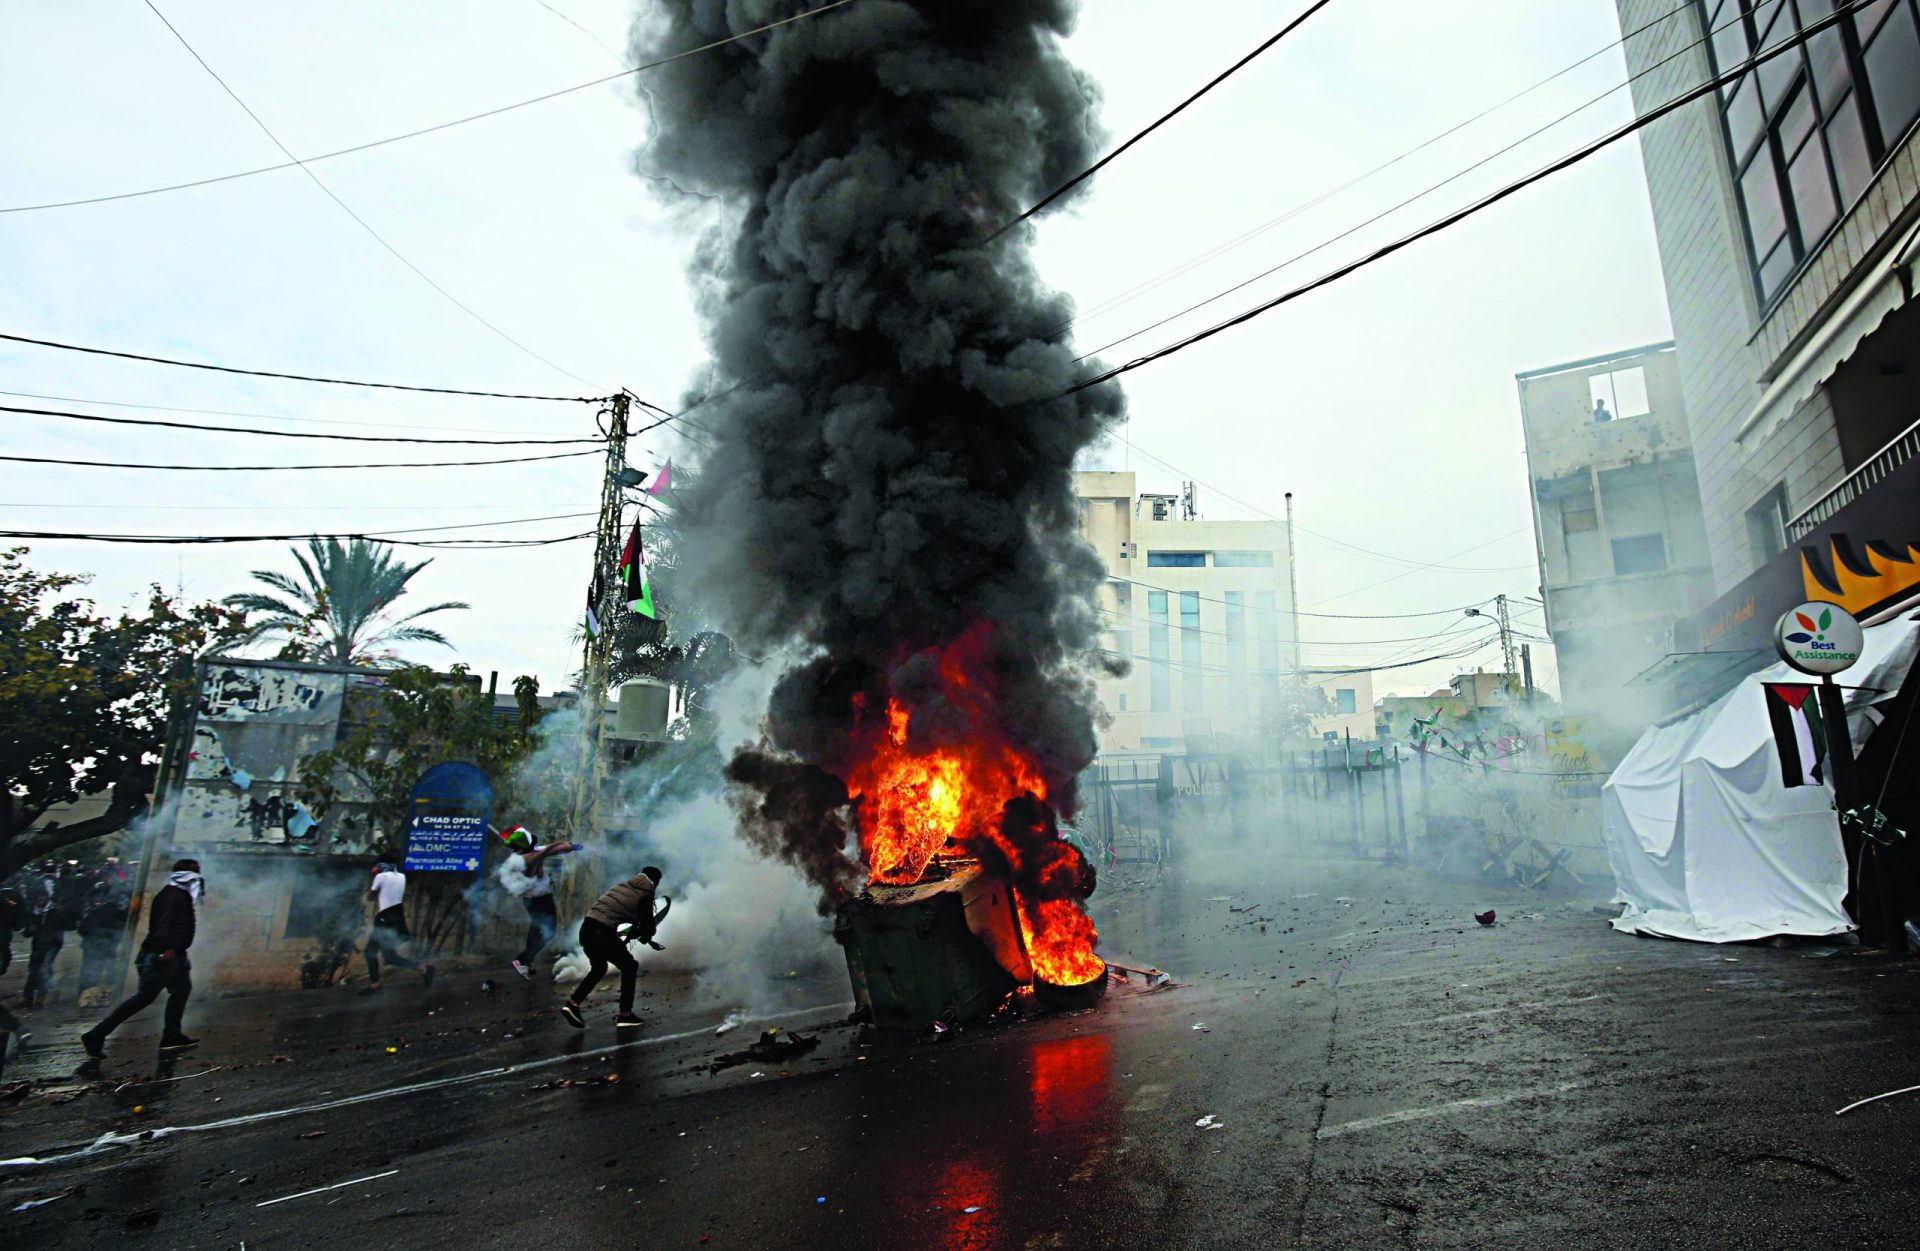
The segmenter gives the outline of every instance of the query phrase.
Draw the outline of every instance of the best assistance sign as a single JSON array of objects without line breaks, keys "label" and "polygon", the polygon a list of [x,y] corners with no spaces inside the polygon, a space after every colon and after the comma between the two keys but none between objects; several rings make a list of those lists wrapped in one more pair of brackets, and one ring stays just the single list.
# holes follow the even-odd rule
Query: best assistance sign
[{"label": "best assistance sign", "polygon": [[434,766],[420,776],[410,795],[408,843],[403,867],[408,871],[478,871],[482,866],[491,814],[492,788],[485,774],[470,763],[450,762]]}]

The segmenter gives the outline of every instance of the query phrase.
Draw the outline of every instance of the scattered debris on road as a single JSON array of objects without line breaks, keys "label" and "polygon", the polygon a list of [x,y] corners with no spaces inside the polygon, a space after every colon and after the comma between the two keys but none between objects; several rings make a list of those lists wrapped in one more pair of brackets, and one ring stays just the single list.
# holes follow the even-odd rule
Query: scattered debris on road
[{"label": "scattered debris on road", "polygon": [[708,1072],[713,1073],[751,1061],[774,1062],[791,1060],[812,1051],[818,1044],[819,1038],[769,1027],[749,1048],[715,1057],[710,1063]]},{"label": "scattered debris on road", "polygon": [[1491,926],[1495,924],[1496,920],[1496,912],[1493,908],[1481,913],[1475,913],[1474,918],[1481,926]]}]

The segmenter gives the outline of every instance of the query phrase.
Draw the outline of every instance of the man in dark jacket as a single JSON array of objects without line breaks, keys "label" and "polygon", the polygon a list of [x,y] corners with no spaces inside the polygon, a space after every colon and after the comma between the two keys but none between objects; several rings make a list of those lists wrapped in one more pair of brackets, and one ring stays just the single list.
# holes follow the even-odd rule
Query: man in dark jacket
[{"label": "man in dark jacket", "polygon": [[52,896],[39,898],[31,924],[32,930],[28,973],[23,994],[23,1004],[30,1009],[45,1007],[53,985],[56,962],[64,946],[65,934],[75,928],[78,918],[68,906]]},{"label": "man in dark jacket", "polygon": [[148,931],[135,962],[139,977],[137,990],[93,1029],[80,1036],[87,1054],[96,1059],[104,1057],[104,1041],[118,1025],[150,1004],[164,990],[168,995],[160,1047],[163,1052],[196,1046],[198,1041],[183,1034],[182,1017],[191,989],[190,966],[187,953],[196,933],[195,911],[204,894],[204,883],[197,860],[176,860],[167,885],[156,893],[150,906]]},{"label": "man in dark jacket", "polygon": [[10,966],[12,958],[11,942],[15,933],[22,932],[27,926],[29,912],[20,892],[9,886],[0,889],[0,974],[4,974]]},{"label": "man in dark jacket", "polygon": [[591,966],[561,1010],[563,1017],[576,1028],[585,1028],[581,1007],[610,964],[621,971],[620,1011],[615,1021],[616,1030],[637,1029],[642,1021],[632,1012],[638,963],[627,947],[628,938],[651,945],[655,928],[654,900],[656,887],[662,876],[660,868],[648,866],[638,875],[611,888],[594,904],[580,925],[579,939]]}]

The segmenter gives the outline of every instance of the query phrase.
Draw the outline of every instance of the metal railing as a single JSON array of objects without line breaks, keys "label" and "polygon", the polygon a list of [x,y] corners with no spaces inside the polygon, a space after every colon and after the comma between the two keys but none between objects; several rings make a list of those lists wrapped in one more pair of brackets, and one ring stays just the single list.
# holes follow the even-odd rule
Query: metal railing
[{"label": "metal railing", "polygon": [[1786,533],[1790,543],[1797,542],[1903,465],[1920,456],[1920,421],[1916,421],[1848,475],[1833,488],[1786,524]]}]

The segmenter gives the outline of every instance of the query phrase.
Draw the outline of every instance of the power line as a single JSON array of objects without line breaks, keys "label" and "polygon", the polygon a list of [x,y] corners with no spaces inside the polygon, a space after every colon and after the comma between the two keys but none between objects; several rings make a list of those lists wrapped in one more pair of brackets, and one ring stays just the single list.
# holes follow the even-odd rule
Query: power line
[{"label": "power line", "polygon": [[1494,640],[1397,663],[1389,663],[1348,668],[1305,667],[1298,669],[1239,668],[1217,665],[1184,663],[1173,657],[1155,657],[1103,648],[1096,649],[1101,655],[1142,661],[1176,670],[1187,670],[1216,675],[1243,676],[1281,676],[1310,675],[1326,677],[1376,672],[1409,667],[1468,656],[1489,646]]},{"label": "power line", "polygon": [[588,28],[561,10],[543,0],[533,0],[538,6],[575,29],[602,49],[619,64],[625,66],[625,58],[604,42]]},{"label": "power line", "polygon": [[308,165],[409,140],[594,88],[846,6],[855,0],[834,0],[827,4],[613,74],[512,103],[418,129],[306,157],[235,172],[139,190],[44,203],[0,207],[0,214],[82,206],[144,197],[227,182]]},{"label": "power line", "polygon": [[[1317,604],[1323,604],[1366,591],[1439,566],[1443,562],[1504,540],[1526,530],[1523,526],[1460,550],[1442,559],[1433,566],[1407,569],[1393,575],[1314,601]],[[1514,566],[1515,569],[1535,567],[1531,565]]]},{"label": "power line", "polygon": [[601,440],[590,438],[436,438],[360,435],[218,426],[156,419],[128,418],[6,405],[0,405],[0,412],[6,412],[112,424],[193,430],[224,434],[237,434],[291,438],[388,443],[459,445],[528,445],[600,444]]},{"label": "power line", "polygon": [[208,545],[265,542],[294,542],[312,539],[349,541],[358,540],[402,546],[456,550],[549,546],[594,537],[593,532],[539,539],[497,539],[421,540],[391,539],[379,534],[349,533],[326,534],[298,533],[258,535],[166,535],[0,530],[0,538],[40,541],[77,541],[145,545]]},{"label": "power line", "polygon": [[437,394],[532,401],[571,403],[602,403],[606,397],[564,396],[500,392],[337,378],[213,364],[79,345],[0,332],[0,340],[60,350],[208,371],[334,385]]},{"label": "power line", "polygon": [[600,455],[598,448],[579,451],[520,457],[463,461],[342,464],[291,464],[239,465],[171,464],[113,462],[0,454],[0,461],[98,468],[181,471],[270,471],[472,467],[537,462]]},{"label": "power line", "polygon": [[[1100,614],[1114,620],[1143,623],[1183,635],[1196,635],[1258,644],[1262,640],[1249,633],[1234,635],[1227,632],[1180,625],[1173,621],[1120,613],[1106,609],[1099,609]],[[1305,646],[1365,646],[1424,642],[1435,635],[1430,634],[1403,638],[1348,640],[1314,640],[1283,638],[1284,643],[1298,642]],[[1285,611],[1277,609],[1244,609],[1249,615],[1286,616]]]},{"label": "power line", "polygon": [[209,64],[158,7],[154,0],[145,0],[147,6],[201,67],[242,110],[281,152],[295,162],[310,181],[385,250],[445,299],[495,335],[529,357],[582,383],[592,384],[528,347],[454,295],[395,247],[291,152],[265,122]]},{"label": "power line", "polygon": [[[1307,617],[1352,620],[1375,620],[1408,619],[1462,613],[1466,608],[1479,606],[1490,602],[1490,598],[1453,608],[1407,613],[1369,614],[1342,614],[1320,613],[1299,610],[1297,615]],[[1109,574],[1106,581],[1176,594],[1195,594],[1191,592]],[[1225,600],[1218,597],[1199,595],[1201,602],[1224,604]]]},{"label": "power line", "polygon": [[1061,333],[1102,313],[1121,306],[1192,269],[1230,251],[1273,228],[1392,167],[1575,70],[1692,7],[1694,0],[1683,0],[1679,5],[1624,34],[1618,39],[1378,165],[1193,258],[1051,327],[1048,335]]},{"label": "power line", "polygon": [[1852,0],[1845,6],[1750,57],[1740,65],[1719,74],[1594,141],[1528,175],[1490,193],[1472,203],[1309,282],[1128,363],[1104,371],[1065,389],[1052,399],[1064,398],[1168,357],[1363,269],[1421,240],[1446,229],[1548,177],[1578,163],[1627,136],[1734,81],[1757,66],[1799,46],[1871,0]]},{"label": "power line", "polygon": [[484,428],[312,418],[244,410],[217,410],[186,406],[131,402],[53,394],[0,390],[0,396],[143,410],[260,419],[301,424],[341,426],[357,426],[382,429],[440,430],[452,433],[542,434],[547,433],[524,430],[491,430]]},{"label": "power line", "polygon": [[[1220,300],[1313,255],[1418,201],[1506,154],[1647,76],[1710,41],[1714,30],[1630,77],[1623,83],[1606,90],[1482,158],[1347,229],[1275,265],[1189,306],[1077,357],[1077,361],[1087,360]],[[1728,25],[1742,20],[1737,12]]]},{"label": "power line", "polygon": [[983,244],[993,242],[1013,227],[1036,214],[1116,159],[1280,41],[1332,1],[1316,0],[1310,6],[1281,29],[1175,106],[1090,166],[1050,192],[1039,201],[999,227],[983,240]]},{"label": "power line", "polygon": [[[1505,572],[1532,567],[1531,563],[1527,565],[1499,567],[1455,567],[1420,561],[1375,551],[1296,526],[1299,532],[1327,544],[1376,557],[1387,562],[1412,566],[1415,571],[1432,568],[1442,568],[1450,572]],[[1277,524],[1288,524],[1284,519],[1234,496],[1178,467],[1120,435],[1109,432],[1109,437],[1186,480],[1191,481],[1226,500]]]}]

